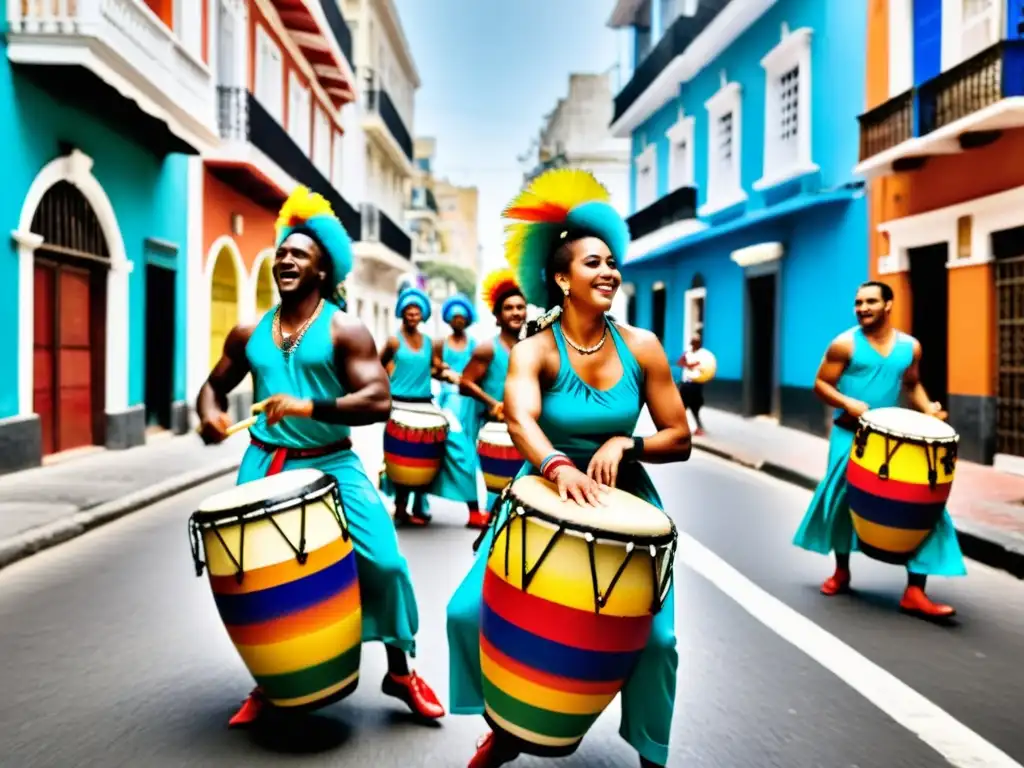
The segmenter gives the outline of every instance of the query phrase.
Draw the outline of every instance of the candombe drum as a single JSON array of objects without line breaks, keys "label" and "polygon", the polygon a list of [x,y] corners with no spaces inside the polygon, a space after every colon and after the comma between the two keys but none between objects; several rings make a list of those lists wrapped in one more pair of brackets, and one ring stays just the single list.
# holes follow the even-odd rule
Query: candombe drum
[{"label": "candombe drum", "polygon": [[705,383],[714,378],[717,370],[717,360],[714,354],[709,350],[705,348],[701,348],[695,352],[690,352],[689,355],[697,361],[698,367],[694,369],[690,369],[691,380],[697,383]]},{"label": "candombe drum", "polygon": [[486,718],[493,729],[511,736],[523,753],[555,757],[572,754],[596,719],[620,691],[648,641],[656,612],[660,611],[671,580],[677,535],[672,521],[662,511],[622,490],[610,490],[609,506],[598,514],[571,501],[561,501],[553,484],[535,475],[517,479],[504,491],[509,514],[498,517],[485,572],[481,613],[480,650]]},{"label": "candombe drum", "polygon": [[512,442],[507,425],[503,422],[489,422],[480,429],[478,437],[477,450],[481,468],[487,490],[493,493],[499,493],[514,479],[525,461]]},{"label": "candombe drum", "polygon": [[[206,568],[217,609],[231,640],[257,683],[273,706],[295,711],[319,708],[351,694],[357,687],[361,654],[362,612],[355,554],[335,479],[313,468],[289,471],[244,484],[206,499],[188,521],[197,576]],[[200,558],[200,543],[206,559]]]},{"label": "candombe drum", "polygon": [[847,467],[848,499],[853,525],[859,541],[859,549],[868,556],[892,564],[906,564],[935,527],[942,514],[950,494],[955,473],[959,436],[953,428],[942,420],[920,412],[897,407],[871,409],[861,417]]},{"label": "candombe drum", "polygon": [[385,428],[384,447],[384,470],[388,477],[395,485],[410,488],[427,487],[436,478],[445,456],[449,425],[443,413],[431,403],[400,403],[396,402]]}]

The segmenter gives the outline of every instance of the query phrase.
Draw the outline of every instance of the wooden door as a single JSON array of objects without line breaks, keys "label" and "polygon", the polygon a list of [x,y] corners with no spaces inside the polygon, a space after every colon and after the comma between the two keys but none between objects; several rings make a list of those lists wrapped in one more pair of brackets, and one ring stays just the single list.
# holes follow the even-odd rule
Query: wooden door
[{"label": "wooden door", "polygon": [[56,303],[57,268],[55,264],[37,261],[34,270],[34,351],[33,358],[33,409],[40,419],[42,431],[42,449],[44,456],[56,451],[55,421],[56,417],[55,391]]}]

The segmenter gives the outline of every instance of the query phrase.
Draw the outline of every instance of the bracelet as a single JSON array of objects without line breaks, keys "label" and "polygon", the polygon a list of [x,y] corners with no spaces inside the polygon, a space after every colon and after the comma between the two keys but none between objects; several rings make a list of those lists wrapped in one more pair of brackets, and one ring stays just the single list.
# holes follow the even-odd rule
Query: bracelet
[{"label": "bracelet", "polygon": [[324,399],[325,400],[312,400],[312,407],[311,418],[316,421],[327,422],[331,421],[336,416],[336,401]]},{"label": "bracelet", "polygon": [[644,453],[644,437],[634,436],[633,441],[633,445],[623,453],[623,459],[631,461],[639,461]]},{"label": "bracelet", "polygon": [[554,483],[554,475],[559,468],[567,466],[574,466],[573,462],[566,456],[562,456],[552,460],[547,464],[543,473],[544,478]]},{"label": "bracelet", "polygon": [[555,451],[544,458],[540,465],[539,469],[542,475],[544,475],[547,467],[550,462],[558,458],[567,456],[563,452]]}]

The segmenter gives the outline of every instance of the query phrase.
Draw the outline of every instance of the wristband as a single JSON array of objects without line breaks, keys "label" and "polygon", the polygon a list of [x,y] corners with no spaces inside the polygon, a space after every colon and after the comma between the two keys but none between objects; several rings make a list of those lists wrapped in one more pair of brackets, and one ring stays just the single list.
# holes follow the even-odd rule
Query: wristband
[{"label": "wristband", "polygon": [[336,401],[332,400],[312,400],[312,406],[311,419],[319,421],[331,421],[336,413]]},{"label": "wristband", "polygon": [[559,468],[566,466],[574,466],[573,462],[568,457],[562,456],[549,461],[544,469],[543,476],[549,481],[554,482],[554,475]]},{"label": "wristband", "polygon": [[560,451],[555,451],[544,458],[539,467],[541,474],[543,475],[549,462],[561,457],[566,457],[566,454]]},{"label": "wristband", "polygon": [[631,461],[639,461],[644,453],[644,437],[635,436],[633,439],[633,445],[623,453],[623,459]]}]

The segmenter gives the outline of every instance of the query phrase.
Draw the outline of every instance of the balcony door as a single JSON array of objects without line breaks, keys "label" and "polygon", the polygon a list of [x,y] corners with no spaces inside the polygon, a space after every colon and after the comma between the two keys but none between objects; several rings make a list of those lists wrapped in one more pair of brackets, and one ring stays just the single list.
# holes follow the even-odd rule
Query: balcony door
[{"label": "balcony door", "polygon": [[238,67],[239,53],[237,46],[240,39],[238,32],[242,25],[231,3],[226,0],[221,0],[218,5],[217,72],[217,82],[218,86],[233,87],[242,85],[241,73]]}]

